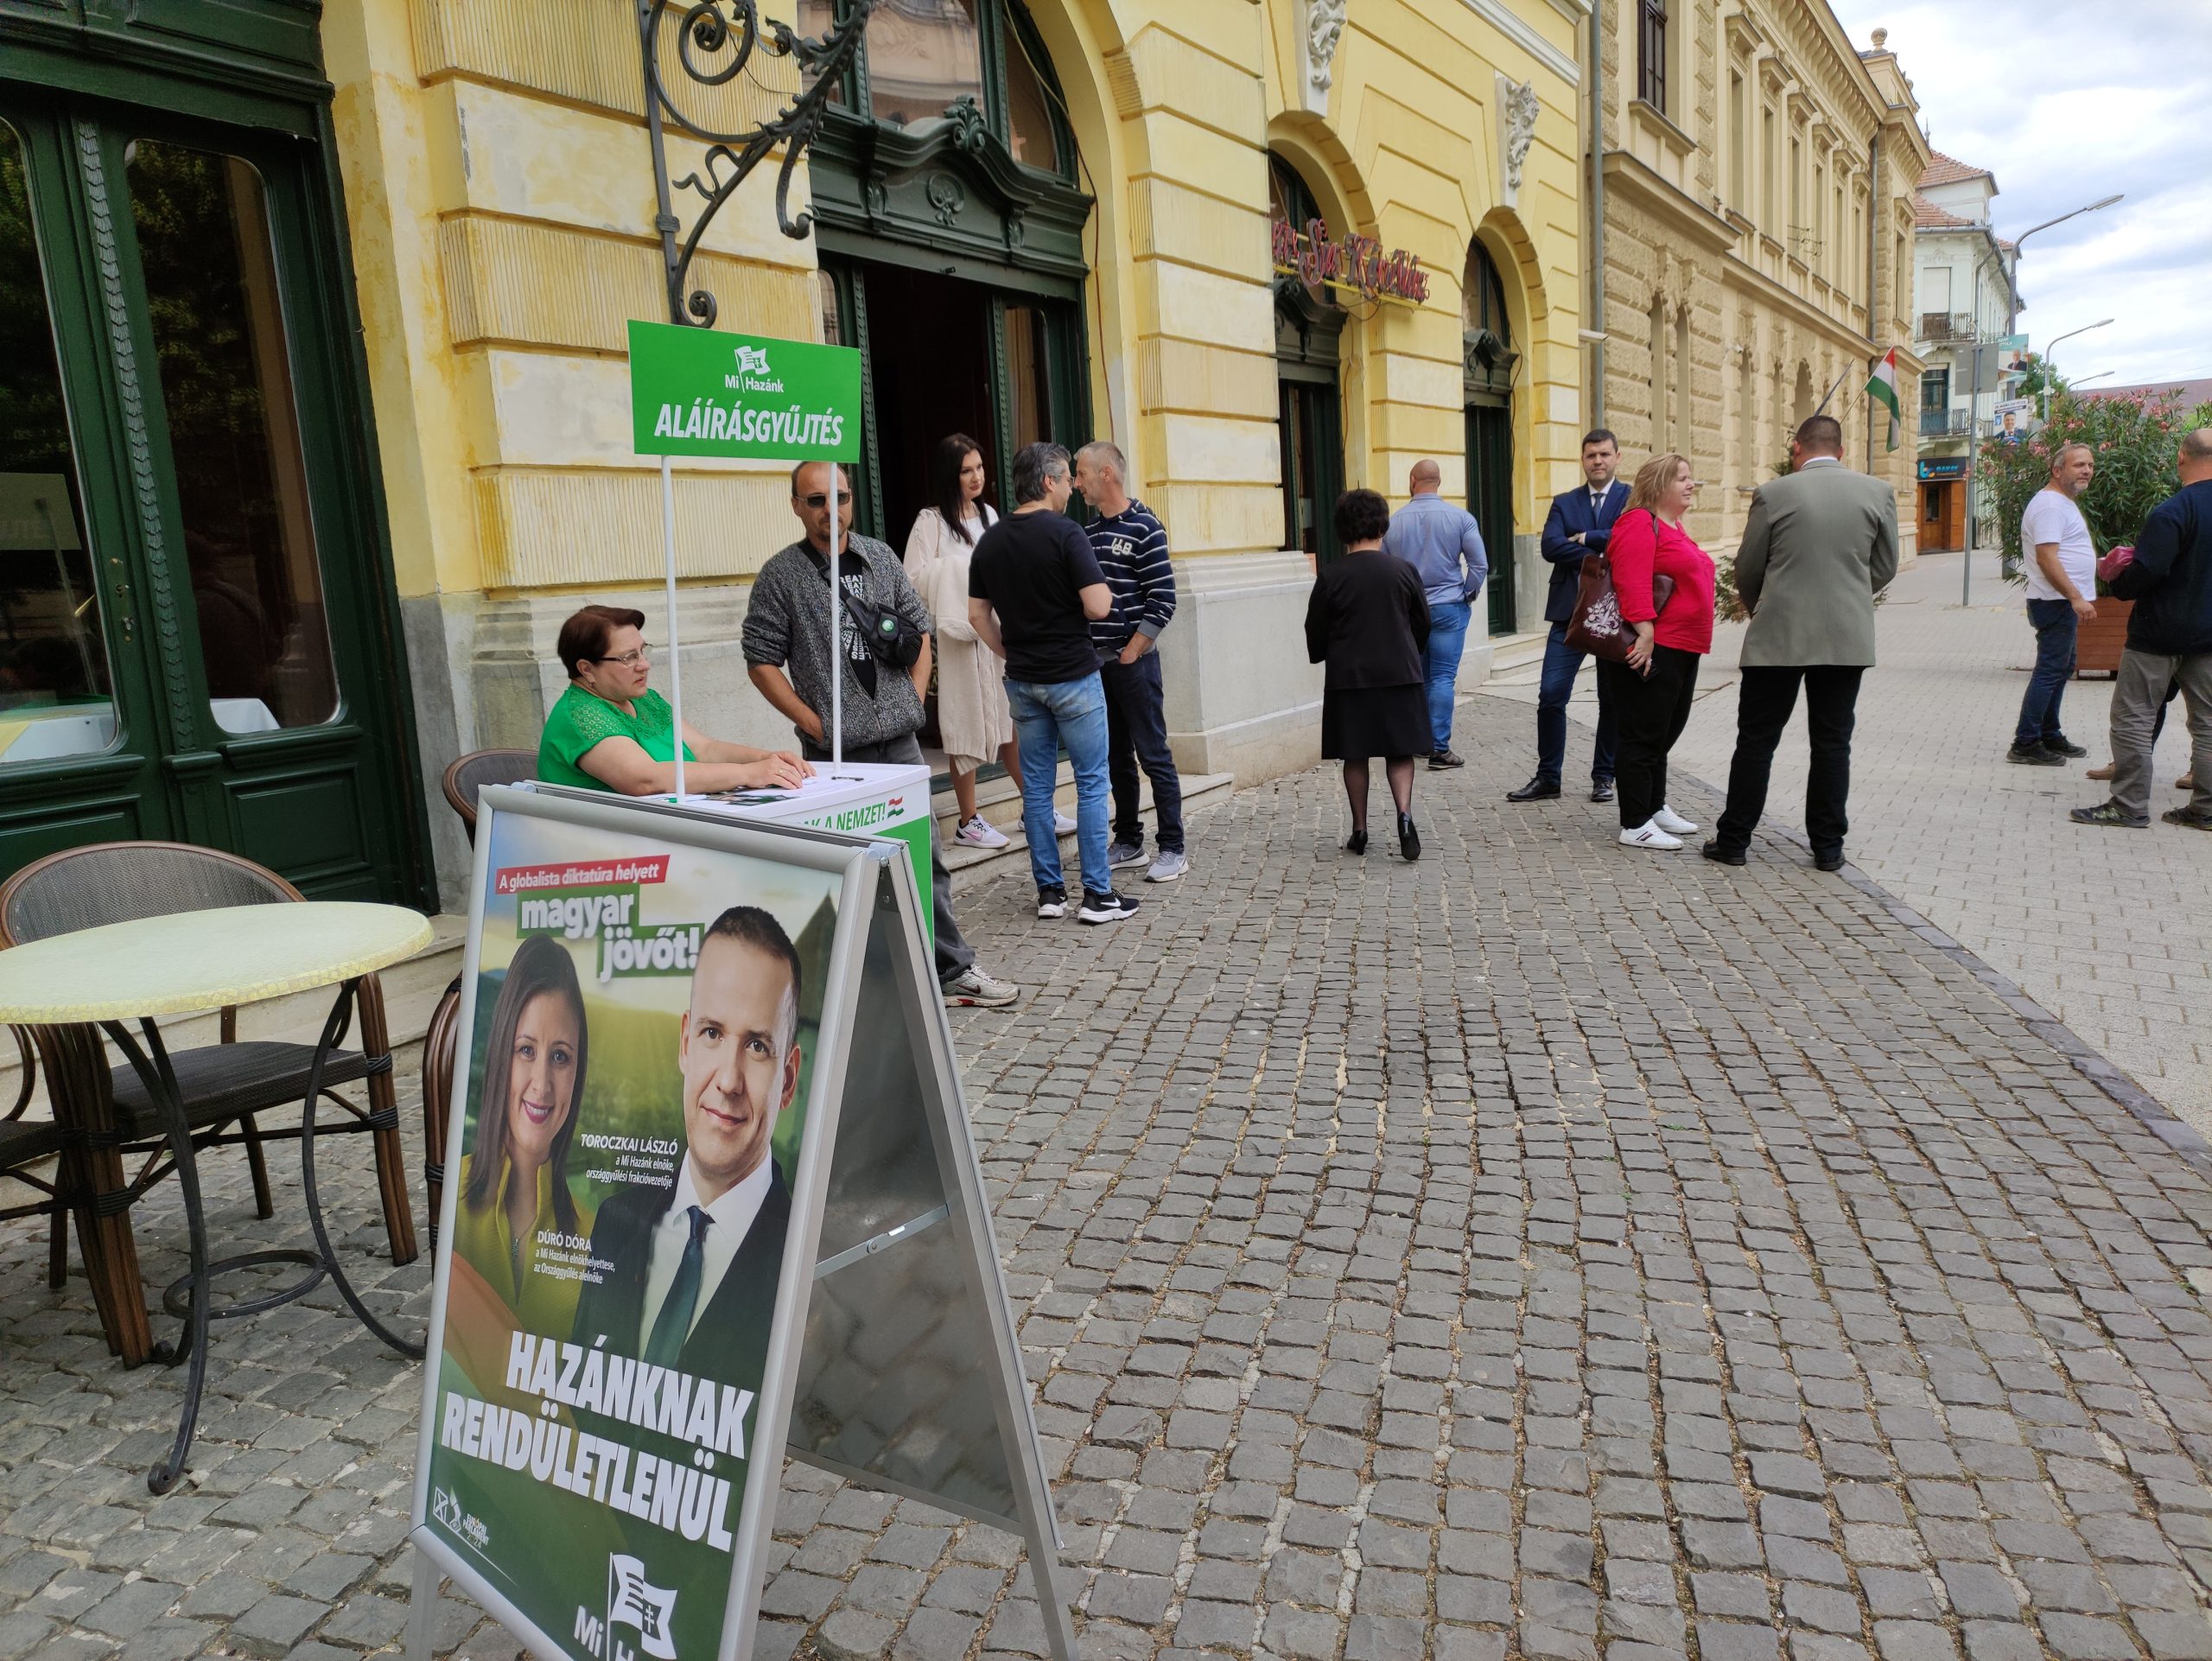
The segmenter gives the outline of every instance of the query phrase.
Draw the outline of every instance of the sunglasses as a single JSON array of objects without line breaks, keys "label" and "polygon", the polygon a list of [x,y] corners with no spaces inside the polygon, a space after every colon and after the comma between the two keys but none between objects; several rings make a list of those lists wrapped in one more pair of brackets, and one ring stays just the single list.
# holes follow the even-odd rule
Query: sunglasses
[{"label": "sunglasses", "polygon": [[[830,499],[827,493],[816,493],[795,499],[803,506],[812,511],[821,511],[826,508]],[[849,506],[852,499],[849,492],[840,491],[838,498],[841,506]]]}]

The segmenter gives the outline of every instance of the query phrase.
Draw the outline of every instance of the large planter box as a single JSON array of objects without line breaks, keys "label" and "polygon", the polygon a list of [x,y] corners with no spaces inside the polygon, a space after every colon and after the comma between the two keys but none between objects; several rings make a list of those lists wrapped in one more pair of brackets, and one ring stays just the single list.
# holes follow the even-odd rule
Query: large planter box
[{"label": "large planter box", "polygon": [[2077,637],[2075,677],[2094,673],[2117,674],[2134,601],[2101,596],[2095,602],[2096,617],[2080,625]]}]

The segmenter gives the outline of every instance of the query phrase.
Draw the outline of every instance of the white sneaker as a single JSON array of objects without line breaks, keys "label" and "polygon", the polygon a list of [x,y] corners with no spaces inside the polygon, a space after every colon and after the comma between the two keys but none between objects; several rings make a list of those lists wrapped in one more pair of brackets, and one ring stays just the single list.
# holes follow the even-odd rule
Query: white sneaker
[{"label": "white sneaker", "polygon": [[1078,826],[1076,819],[1054,809],[1053,816],[1054,830],[1057,836],[1067,836],[1076,834]]},{"label": "white sneaker", "polygon": [[1684,844],[1681,839],[1659,828],[1656,818],[1640,828],[1621,830],[1618,839],[1622,845],[1653,850],[1679,850]]},{"label": "white sneaker", "polygon": [[1669,805],[1662,805],[1654,815],[1650,823],[1662,831],[1678,837],[1688,837],[1698,832],[1700,826],[1675,813]]},{"label": "white sneaker", "polygon": [[948,1005],[978,1007],[1001,1007],[1017,1001],[1020,989],[1014,984],[999,980],[972,965],[953,979],[941,983],[944,1000]]},{"label": "white sneaker", "polygon": [[1006,847],[1009,842],[1007,837],[977,814],[959,825],[954,834],[953,840],[962,845],[983,849],[998,849]]}]

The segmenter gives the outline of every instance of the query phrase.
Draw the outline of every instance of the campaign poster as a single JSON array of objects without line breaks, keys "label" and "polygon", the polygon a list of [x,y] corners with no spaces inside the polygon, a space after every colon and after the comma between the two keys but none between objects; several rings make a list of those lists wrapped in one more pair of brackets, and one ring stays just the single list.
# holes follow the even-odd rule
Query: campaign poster
[{"label": "campaign poster", "polygon": [[579,1661],[708,1657],[718,1651],[747,1482],[777,1480],[783,1448],[762,1445],[756,1410],[775,1309],[836,913],[838,874],[511,811],[490,814],[470,1046],[458,1089],[461,1156],[447,1179],[453,1206],[445,1318],[431,1349],[426,1523],[547,1639]]}]

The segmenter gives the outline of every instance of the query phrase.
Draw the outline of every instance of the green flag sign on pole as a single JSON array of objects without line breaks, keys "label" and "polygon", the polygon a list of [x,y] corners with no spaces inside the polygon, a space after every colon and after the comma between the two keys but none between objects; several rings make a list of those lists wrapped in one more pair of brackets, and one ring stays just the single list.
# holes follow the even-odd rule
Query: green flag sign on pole
[{"label": "green flag sign on pole", "polygon": [[[861,356],[856,349],[632,320],[628,324],[634,442],[637,453],[660,457],[671,699],[675,726],[674,781],[677,798],[684,794],[684,730],[677,636],[677,578],[671,455],[766,459],[787,462],[857,461],[861,452]],[[842,674],[833,675],[827,735],[833,762],[842,763]],[[836,589],[825,584],[831,640],[839,638],[840,617]],[[829,492],[831,521],[838,521],[836,468],[831,468]]]},{"label": "green flag sign on pole", "polygon": [[635,448],[639,454],[765,459],[794,462],[814,460],[856,461],[860,455],[861,355],[856,349],[632,320],[629,338]]}]

